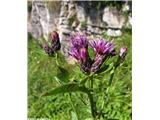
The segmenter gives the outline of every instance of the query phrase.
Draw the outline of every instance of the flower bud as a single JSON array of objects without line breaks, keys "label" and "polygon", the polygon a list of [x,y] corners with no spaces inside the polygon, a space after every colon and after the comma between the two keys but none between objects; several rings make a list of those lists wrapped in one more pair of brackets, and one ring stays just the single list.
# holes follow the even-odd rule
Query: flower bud
[{"label": "flower bud", "polygon": [[56,43],[54,42],[59,41],[59,34],[55,31],[53,31],[50,36],[52,43]]},{"label": "flower bud", "polygon": [[124,58],[126,56],[127,52],[127,47],[121,47],[120,50],[119,56],[122,58]]},{"label": "flower bud", "polygon": [[51,40],[51,48],[53,52],[54,50],[54,52],[58,50],[60,50],[61,46],[59,38],[59,34],[55,31],[53,31],[50,36]]}]

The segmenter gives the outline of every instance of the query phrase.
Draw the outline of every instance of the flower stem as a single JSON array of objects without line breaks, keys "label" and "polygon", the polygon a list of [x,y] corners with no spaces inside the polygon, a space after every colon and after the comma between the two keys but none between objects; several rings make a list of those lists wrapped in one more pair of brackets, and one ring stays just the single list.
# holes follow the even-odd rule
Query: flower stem
[{"label": "flower stem", "polygon": [[56,52],[55,54],[55,58],[57,66],[59,66],[58,58],[58,54]]},{"label": "flower stem", "polygon": [[109,85],[111,85],[114,75],[114,74],[113,72],[110,76],[109,81]]},{"label": "flower stem", "polygon": [[90,102],[91,107],[91,111],[93,119],[97,118],[96,117],[96,108],[95,103],[93,97],[93,78],[91,76],[91,83],[90,81],[91,85],[90,83],[91,90],[88,95]]},{"label": "flower stem", "polygon": [[78,120],[79,120],[79,117],[78,112],[74,105],[71,97],[71,93],[69,93],[69,97],[71,105],[76,115]]}]

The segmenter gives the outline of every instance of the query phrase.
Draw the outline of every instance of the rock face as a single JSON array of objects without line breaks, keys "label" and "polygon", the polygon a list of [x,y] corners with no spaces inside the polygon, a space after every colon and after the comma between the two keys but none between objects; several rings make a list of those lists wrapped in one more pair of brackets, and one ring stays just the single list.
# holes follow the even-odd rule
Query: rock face
[{"label": "rock face", "polygon": [[[32,35],[34,38],[38,39],[43,36],[47,41],[48,35],[51,31],[55,30],[59,33],[60,37],[60,40],[62,45],[61,50],[65,55],[66,56],[68,56],[68,51],[70,44],[69,40],[67,39],[70,34],[70,33],[79,31],[80,32],[85,32],[86,34],[101,35],[106,32],[108,36],[116,37],[122,35],[122,31],[121,31],[124,27],[129,28],[133,27],[132,26],[131,22],[132,18],[131,2],[126,2],[123,7],[122,10],[119,10],[114,7],[104,6],[101,9],[97,10],[96,6],[97,6],[96,2],[86,1],[59,1],[56,5],[55,3],[56,1],[49,2],[49,4],[53,4],[56,7],[58,7],[59,11],[57,12],[54,7],[51,7],[52,11],[49,11],[49,9],[47,5],[46,6],[46,2],[33,0],[32,3],[31,19],[28,23],[28,30]],[[129,14],[128,18],[123,15],[122,12],[129,13]],[[57,13],[57,16],[53,15]]]},{"label": "rock face", "polygon": [[47,40],[49,31],[49,20],[50,18],[48,10],[44,2],[42,1],[36,1],[36,0],[32,2],[32,6],[31,19],[31,24],[30,26],[31,32],[34,38],[38,39],[39,38],[42,36]]},{"label": "rock face", "polygon": [[61,2],[61,8],[59,22],[59,30],[60,40],[62,45],[61,50],[64,54],[67,58],[68,57],[69,45],[70,42],[68,41],[67,37],[70,35],[71,31],[71,26],[69,24],[69,20],[75,13],[75,7],[73,3],[72,2],[64,1],[65,2]]},{"label": "rock face", "polygon": [[83,22],[86,21],[86,14],[84,8],[81,6],[76,6],[77,10],[76,8],[77,13],[77,17],[79,21],[79,22]]},{"label": "rock face", "polygon": [[104,10],[103,17],[103,21],[107,24],[109,28],[116,28],[121,29],[123,26],[125,21],[125,17],[122,15],[121,15],[117,9],[113,8],[112,9],[108,7],[107,6]]}]

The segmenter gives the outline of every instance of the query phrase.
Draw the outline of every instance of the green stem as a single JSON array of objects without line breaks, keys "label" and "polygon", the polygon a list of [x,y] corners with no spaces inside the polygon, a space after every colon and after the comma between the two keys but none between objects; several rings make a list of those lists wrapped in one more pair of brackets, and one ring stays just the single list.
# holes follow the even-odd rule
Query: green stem
[{"label": "green stem", "polygon": [[58,54],[56,53],[55,52],[55,57],[57,66],[59,66],[58,58]]},{"label": "green stem", "polygon": [[88,95],[90,101],[91,109],[92,117],[95,118],[96,117],[94,113],[94,103],[92,94],[89,92]]},{"label": "green stem", "polygon": [[89,101],[90,99],[91,110],[93,118],[94,120],[96,117],[96,108],[95,103],[93,97],[93,80],[91,76],[91,85],[90,83],[91,87],[91,91],[88,93]]},{"label": "green stem", "polygon": [[111,85],[114,75],[114,73],[112,73],[109,80],[109,85]]},{"label": "green stem", "polygon": [[79,120],[79,116],[77,110],[76,110],[71,97],[71,93],[69,93],[69,97],[71,105],[73,109],[77,116],[78,120]]},{"label": "green stem", "polygon": [[115,71],[117,68],[118,67],[120,66],[121,60],[120,62],[121,58],[119,57],[118,56],[116,63],[114,64],[114,68],[111,70],[113,71],[110,76],[109,83],[110,86],[112,83]]}]

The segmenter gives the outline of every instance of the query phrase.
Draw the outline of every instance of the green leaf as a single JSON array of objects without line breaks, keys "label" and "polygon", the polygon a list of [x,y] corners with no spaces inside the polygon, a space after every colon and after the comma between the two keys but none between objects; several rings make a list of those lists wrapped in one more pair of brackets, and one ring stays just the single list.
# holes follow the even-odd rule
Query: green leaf
[{"label": "green leaf", "polygon": [[82,92],[89,93],[89,90],[83,86],[79,86],[79,85],[74,83],[70,83],[68,84],[62,85],[47,92],[42,95],[43,96],[48,96],[62,93],[67,93],[81,91]]},{"label": "green leaf", "polygon": [[94,59],[95,55],[95,54],[94,50],[90,47],[88,49],[89,56],[92,58],[90,59]]}]

